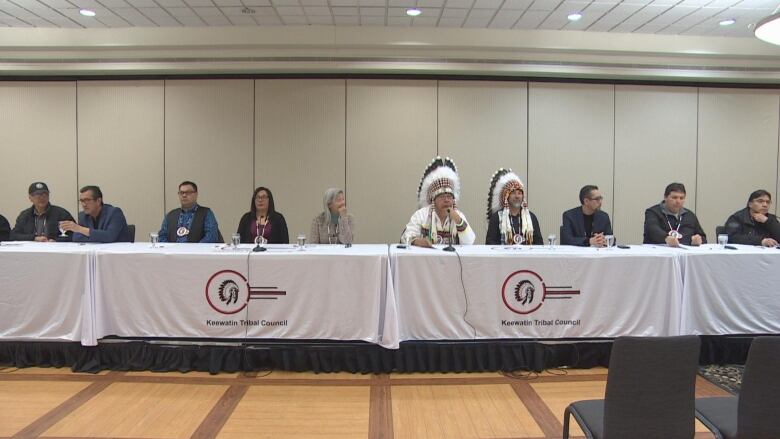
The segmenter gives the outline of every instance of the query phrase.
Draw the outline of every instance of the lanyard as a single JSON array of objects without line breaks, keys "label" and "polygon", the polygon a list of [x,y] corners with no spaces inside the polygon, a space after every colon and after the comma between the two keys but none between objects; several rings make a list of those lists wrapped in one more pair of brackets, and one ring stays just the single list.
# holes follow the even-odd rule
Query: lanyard
[{"label": "lanyard", "polygon": [[677,236],[675,237],[681,236],[679,232],[680,227],[682,223],[683,215],[681,213],[678,223],[677,227],[675,228],[672,227],[667,215],[667,223],[669,227],[670,231],[670,235],[672,231],[675,233],[671,236]]}]

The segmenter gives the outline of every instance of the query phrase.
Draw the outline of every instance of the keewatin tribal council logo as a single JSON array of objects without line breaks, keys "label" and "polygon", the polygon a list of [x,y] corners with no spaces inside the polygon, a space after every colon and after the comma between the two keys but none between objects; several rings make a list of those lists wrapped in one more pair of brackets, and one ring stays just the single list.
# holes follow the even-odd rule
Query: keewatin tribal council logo
[{"label": "keewatin tribal council logo", "polygon": [[207,282],[205,291],[207,301],[212,308],[218,312],[224,314],[234,314],[244,309],[250,300],[276,300],[278,297],[287,295],[286,291],[281,291],[274,287],[254,287],[250,286],[246,278],[241,273],[231,270],[222,270],[211,276]]},{"label": "keewatin tribal council logo", "polygon": [[510,274],[506,279],[503,284],[501,293],[505,306],[513,312],[519,314],[529,314],[538,310],[547,299],[570,299],[574,296],[580,294],[580,290],[573,290],[571,286],[547,286],[541,276],[534,272],[529,270],[519,270]]}]

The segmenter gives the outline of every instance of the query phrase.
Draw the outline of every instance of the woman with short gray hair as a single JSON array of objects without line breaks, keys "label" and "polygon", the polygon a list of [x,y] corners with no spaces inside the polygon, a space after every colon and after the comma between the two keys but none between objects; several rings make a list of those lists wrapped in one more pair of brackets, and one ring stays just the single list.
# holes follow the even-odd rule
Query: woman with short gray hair
[{"label": "woman with short gray hair", "polygon": [[309,236],[309,242],[323,244],[351,244],[353,241],[354,219],[353,215],[347,212],[345,200],[344,191],[338,188],[330,188],[325,191],[323,199],[323,206],[324,210],[313,219]]}]

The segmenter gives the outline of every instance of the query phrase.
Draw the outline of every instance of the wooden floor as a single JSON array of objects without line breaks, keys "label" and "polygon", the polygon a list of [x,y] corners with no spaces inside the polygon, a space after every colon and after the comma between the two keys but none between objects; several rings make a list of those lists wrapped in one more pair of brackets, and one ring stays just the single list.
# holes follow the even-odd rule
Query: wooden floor
[{"label": "wooden floor", "polygon": [[[603,397],[606,380],[606,369],[572,370],[553,370],[541,374],[527,373],[504,375],[497,373],[358,375],[345,373],[327,374],[272,372],[210,375],[203,373],[105,372],[98,375],[74,373],[67,369],[30,368],[26,369],[0,368],[0,438],[34,437],[57,438],[374,438],[561,438],[563,409],[571,401]],[[696,396],[720,396],[728,393],[699,377]],[[698,422],[696,439],[713,437]],[[583,437],[574,422],[573,437]]]}]

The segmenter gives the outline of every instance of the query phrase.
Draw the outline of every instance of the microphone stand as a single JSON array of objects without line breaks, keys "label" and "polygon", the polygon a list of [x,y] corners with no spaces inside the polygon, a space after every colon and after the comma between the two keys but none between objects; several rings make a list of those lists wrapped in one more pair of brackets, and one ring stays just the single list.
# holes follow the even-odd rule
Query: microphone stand
[{"label": "microphone stand", "polygon": [[[450,222],[450,239],[449,244],[447,247],[443,248],[443,251],[452,252],[456,250],[453,246],[452,244],[454,240],[453,229],[453,225],[454,221],[450,218],[449,218]],[[448,208],[447,210],[448,218],[450,213],[450,209]]]}]

